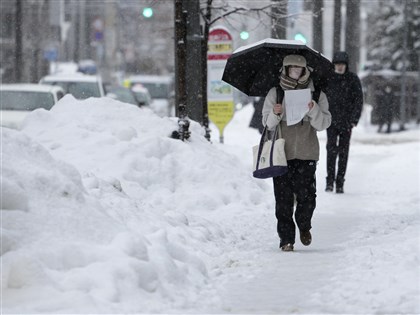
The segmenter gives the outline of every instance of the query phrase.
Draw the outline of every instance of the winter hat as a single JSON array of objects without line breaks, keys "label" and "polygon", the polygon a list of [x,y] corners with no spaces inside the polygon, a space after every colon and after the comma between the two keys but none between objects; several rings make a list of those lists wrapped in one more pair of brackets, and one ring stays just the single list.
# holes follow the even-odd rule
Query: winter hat
[{"label": "winter hat", "polygon": [[284,70],[286,66],[292,66],[290,65],[298,66],[306,68],[307,65],[306,60],[303,56],[299,55],[287,55],[283,60],[283,68]]},{"label": "winter hat", "polygon": [[307,66],[306,58],[300,55],[286,55],[283,60],[283,64],[282,68],[280,72],[284,74],[287,74],[286,68],[290,66],[296,66],[303,67],[304,69],[304,77],[300,79],[306,81],[309,77],[310,73],[310,69]]},{"label": "winter hat", "polygon": [[343,51],[337,51],[339,52],[335,52],[333,58],[333,64],[339,63],[343,63],[347,65],[348,65],[349,61],[349,57],[347,53]]},{"label": "winter hat", "polygon": [[[298,88],[305,88],[308,86],[310,73],[305,57],[298,55],[289,55],[283,58],[283,66],[281,71],[280,80],[280,86],[285,90],[293,89]],[[304,69],[303,75],[297,80],[290,78],[287,73],[286,68],[290,66],[296,66],[303,67]]]}]

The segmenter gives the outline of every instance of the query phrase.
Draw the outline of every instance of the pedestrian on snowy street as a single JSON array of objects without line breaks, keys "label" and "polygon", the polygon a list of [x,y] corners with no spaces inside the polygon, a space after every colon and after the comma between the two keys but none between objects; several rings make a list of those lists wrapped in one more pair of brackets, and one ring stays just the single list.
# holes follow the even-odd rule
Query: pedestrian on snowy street
[{"label": "pedestrian on snowy street", "polygon": [[377,110],[378,118],[378,133],[382,132],[383,125],[386,124],[387,126],[386,133],[391,133],[391,126],[393,118],[394,112],[394,95],[392,91],[392,87],[388,84],[381,93],[381,97],[378,100]]},{"label": "pedestrian on snowy street", "polygon": [[251,119],[249,127],[253,128],[258,129],[261,135],[265,127],[262,124],[262,110],[265,98],[263,97],[257,97],[253,99],[254,113]]},{"label": "pedestrian on snowy street", "polygon": [[[356,74],[349,71],[348,67],[349,59],[347,52],[340,51],[335,53],[333,58],[333,62],[335,69],[335,73],[328,83],[326,90],[329,106],[332,118],[331,126],[327,130],[327,166],[326,191],[332,193],[335,183],[336,189],[336,193],[344,193],[343,187],[345,179],[345,175],[347,166],[352,128],[356,126],[360,118],[363,106],[363,94],[360,80]],[[338,169],[336,174],[337,156],[338,158]]]},{"label": "pedestrian on snowy street", "polygon": [[[315,175],[317,162],[319,158],[319,144],[316,132],[324,130],[331,124],[331,117],[326,96],[320,89],[316,89],[311,78],[311,73],[307,65],[306,59],[300,55],[289,55],[284,58],[281,70],[279,86],[271,88],[266,96],[263,108],[263,125],[272,130],[280,125],[281,134],[285,141],[285,150],[288,166],[288,171],[285,175],[273,178],[274,192],[276,204],[275,209],[277,221],[277,232],[280,238],[280,248],[284,251],[293,251],[295,240],[296,228],[293,216],[295,211],[295,220],[300,232],[300,239],[303,245],[308,246],[312,242],[311,227],[311,221],[316,204],[316,180]],[[299,123],[287,126],[287,121],[284,98],[285,90],[311,89],[312,99],[308,104],[308,111],[304,117]],[[294,203],[296,195],[296,209],[294,212]],[[279,92],[281,97],[277,98]]]}]

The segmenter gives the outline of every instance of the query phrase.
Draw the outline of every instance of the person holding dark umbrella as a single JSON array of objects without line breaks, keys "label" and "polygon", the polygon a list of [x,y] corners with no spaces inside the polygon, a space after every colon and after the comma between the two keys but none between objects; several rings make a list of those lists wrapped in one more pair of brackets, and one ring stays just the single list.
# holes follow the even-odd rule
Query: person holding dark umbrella
[{"label": "person holding dark umbrella", "polygon": [[[328,102],[325,94],[314,86],[310,70],[304,57],[297,54],[284,56],[281,71],[279,85],[271,88],[266,96],[263,108],[263,125],[272,131],[279,125],[282,136],[285,140],[285,152],[288,164],[288,171],[285,175],[273,178],[274,192],[276,203],[275,210],[277,221],[277,231],[280,238],[280,248],[284,251],[294,251],[296,227],[293,217],[294,212],[296,223],[299,229],[301,243],[307,247],[312,242],[311,227],[311,221],[316,205],[316,186],[315,175],[317,163],[319,159],[319,144],[316,131],[322,131],[329,127],[331,122],[331,117],[328,107]],[[288,90],[310,89],[312,98],[307,105],[307,113],[299,123],[288,126],[285,99],[284,97]],[[296,210],[294,211],[294,200],[296,196]]]},{"label": "person holding dark umbrella", "polygon": [[[335,53],[333,57],[333,63],[335,67],[335,73],[329,81],[326,90],[328,100],[332,117],[332,121],[331,125],[327,130],[327,166],[326,191],[331,193],[334,188],[334,183],[336,186],[336,193],[345,193],[343,188],[347,166],[352,128],[357,125],[361,115],[363,104],[363,94],[360,80],[355,73],[350,72],[348,68],[349,58],[346,52],[341,51]],[[337,174],[336,172],[336,164],[338,164]]]}]

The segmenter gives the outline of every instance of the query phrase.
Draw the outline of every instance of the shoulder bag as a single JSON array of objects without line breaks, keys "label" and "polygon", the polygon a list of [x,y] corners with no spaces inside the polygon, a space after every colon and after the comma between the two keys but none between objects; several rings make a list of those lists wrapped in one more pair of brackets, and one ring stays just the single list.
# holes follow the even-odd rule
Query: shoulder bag
[{"label": "shoulder bag", "polygon": [[[280,121],[275,130],[272,134],[272,139],[269,139],[269,133],[266,126],[264,128],[259,145],[253,147],[253,176],[256,178],[263,178],[261,179],[284,175],[288,170],[286,157],[284,148],[285,142],[281,135],[281,126]],[[284,92],[281,88],[277,88],[277,102],[281,103],[284,96]]]},{"label": "shoulder bag", "polygon": [[285,174],[288,170],[286,157],[284,148],[285,140],[281,136],[280,123],[276,128],[271,139],[269,139],[267,127],[264,128],[259,145],[253,146],[253,176],[261,179],[280,176]]}]

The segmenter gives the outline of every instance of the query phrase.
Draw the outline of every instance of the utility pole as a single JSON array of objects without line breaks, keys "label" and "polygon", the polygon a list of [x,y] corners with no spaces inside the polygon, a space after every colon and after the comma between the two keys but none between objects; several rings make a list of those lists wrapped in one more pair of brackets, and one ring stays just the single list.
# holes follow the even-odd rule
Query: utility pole
[{"label": "utility pole", "polygon": [[203,124],[203,111],[202,102],[203,94],[201,93],[203,76],[202,73],[202,62],[206,62],[206,60],[202,60],[201,55],[201,47],[203,38],[200,23],[200,5],[199,1],[184,1],[183,4],[187,13],[186,34],[186,67],[185,71],[186,83],[186,89],[187,113],[189,118],[202,124]]},{"label": "utility pole", "polygon": [[346,37],[345,48],[350,57],[349,67],[351,71],[358,72],[358,66],[360,58],[360,0],[346,0]]},{"label": "utility pole", "polygon": [[77,1],[72,3],[73,4],[72,13],[73,14],[72,19],[73,23],[74,39],[74,43],[73,60],[77,63],[80,59],[80,32],[82,31],[80,28],[80,9],[79,11],[80,6],[80,2]]},{"label": "utility pole", "polygon": [[342,0],[335,0],[334,5],[334,17],[333,38],[333,52],[336,52],[341,50],[341,34],[342,18],[341,14]]},{"label": "utility pole", "polygon": [[104,63],[105,67],[102,70],[103,77],[108,80],[112,79],[111,78],[111,73],[114,73],[118,70],[117,65],[118,62],[117,57],[117,32],[118,28],[117,15],[117,9],[118,3],[114,2],[105,2],[105,34],[104,34],[106,46],[104,59]]},{"label": "utility pole", "polygon": [[175,0],[175,95],[175,100],[176,114],[179,118],[178,122],[179,128],[177,135],[172,134],[174,138],[178,138],[183,141],[190,137],[189,122],[187,115],[187,111],[186,83],[185,77],[186,73],[186,20],[187,13],[183,9],[183,0]]},{"label": "utility pole", "polygon": [[316,0],[313,2],[313,6],[312,17],[313,15],[312,29],[313,33],[312,34],[313,48],[319,52],[323,52],[323,0]]},{"label": "utility pole", "polygon": [[400,129],[401,131],[405,130],[406,112],[406,77],[407,63],[407,59],[408,25],[408,21],[407,23],[408,15],[408,9],[407,2],[403,0],[404,9],[403,14],[404,19],[403,44],[402,66],[401,81],[400,105]]},{"label": "utility pole", "polygon": [[22,0],[17,0],[16,5],[16,18],[15,41],[15,82],[21,82],[22,80],[23,57],[22,31],[22,25],[23,21],[22,14],[23,13],[22,6]]}]

